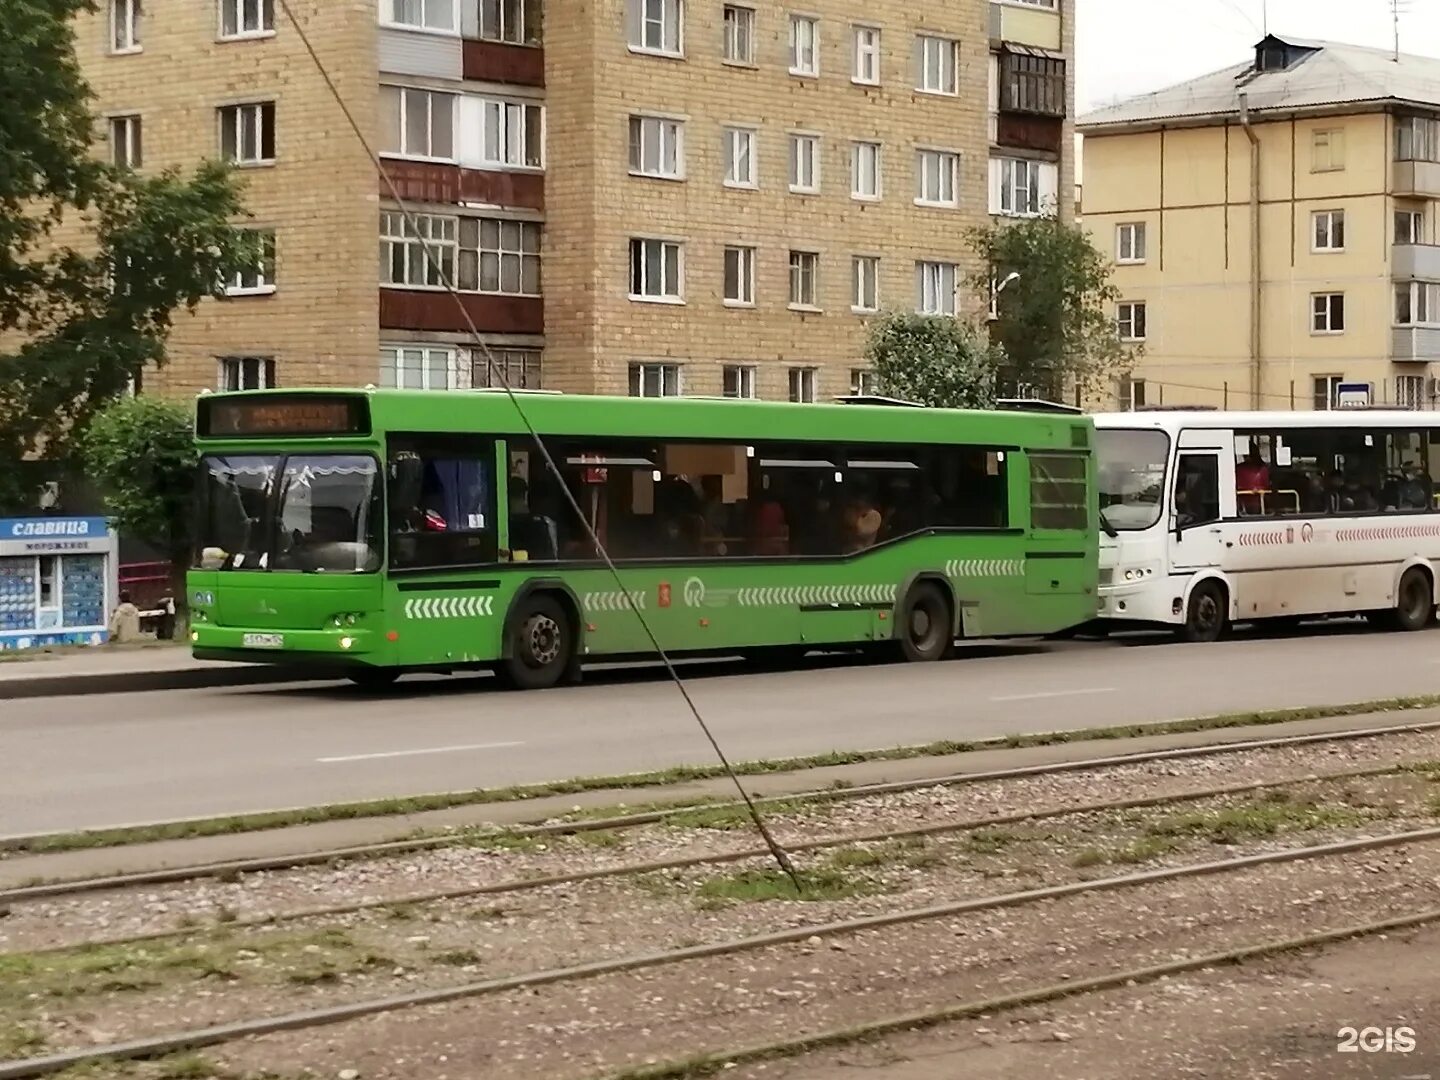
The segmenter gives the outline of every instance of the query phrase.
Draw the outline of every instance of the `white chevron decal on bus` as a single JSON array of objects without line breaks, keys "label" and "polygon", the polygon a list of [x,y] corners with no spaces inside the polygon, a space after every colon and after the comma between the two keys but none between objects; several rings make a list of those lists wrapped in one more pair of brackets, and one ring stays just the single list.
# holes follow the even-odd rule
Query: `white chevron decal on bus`
[{"label": "white chevron decal on bus", "polygon": [[629,593],[629,599],[624,591],[606,591],[586,593],[582,599],[582,605],[588,611],[619,611],[630,610],[632,602],[635,607],[641,610],[646,609],[646,595],[644,591],[637,590]]},{"label": "white chevron decal on bus", "polygon": [[494,597],[489,596],[465,596],[438,598],[412,598],[405,601],[404,612],[406,620],[429,620],[484,617],[493,616]]},{"label": "white chevron decal on bus", "polygon": [[782,606],[807,606],[870,603],[892,603],[898,590],[895,585],[872,584],[866,585],[781,587],[747,587],[738,590],[737,599],[740,606],[753,607]]},{"label": "white chevron decal on bus", "polygon": [[1017,559],[998,560],[994,559],[967,559],[947,561],[945,571],[948,578],[987,578],[1024,576],[1024,561]]}]

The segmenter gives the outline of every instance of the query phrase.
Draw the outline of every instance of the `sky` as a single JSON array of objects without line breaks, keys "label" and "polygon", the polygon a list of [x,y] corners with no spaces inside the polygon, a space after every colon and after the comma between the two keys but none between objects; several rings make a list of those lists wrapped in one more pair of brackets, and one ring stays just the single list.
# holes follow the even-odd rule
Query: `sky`
[{"label": "sky", "polygon": [[[1391,0],[1077,0],[1077,102],[1079,114],[1138,93],[1154,90],[1241,62],[1260,38],[1266,16],[1270,32],[1390,49],[1394,43]],[[1398,0],[1402,52],[1440,56],[1440,0]]]}]

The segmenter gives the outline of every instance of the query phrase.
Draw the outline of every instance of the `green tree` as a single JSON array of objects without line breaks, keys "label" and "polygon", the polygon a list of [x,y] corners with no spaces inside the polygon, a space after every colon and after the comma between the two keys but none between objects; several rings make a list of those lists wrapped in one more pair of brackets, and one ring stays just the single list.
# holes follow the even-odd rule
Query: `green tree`
[{"label": "green tree", "polygon": [[972,324],[953,317],[894,312],[878,318],[871,326],[866,355],[875,372],[880,394],[932,407],[986,409],[994,405],[996,370],[1003,364],[1004,356]]},{"label": "green tree", "polygon": [[1050,216],[1011,222],[998,222],[969,232],[970,245],[979,258],[979,267],[969,282],[978,295],[988,297],[997,282],[1004,282],[1012,273],[1020,276],[999,293],[990,337],[1004,349],[1008,364],[1002,375],[1005,392],[1014,392],[1019,384],[1029,384],[1054,397],[1069,385],[1088,395],[1108,392],[1112,380],[1130,370],[1138,352],[1118,340],[1112,307],[1119,294],[1110,282],[1111,264],[1094,246],[1083,229]]},{"label": "green tree", "polygon": [[197,462],[191,411],[182,404],[154,397],[121,398],[110,403],[92,417],[79,448],[88,475],[105,494],[110,515],[117,528],[150,544],[171,558],[179,572],[186,566],[190,547],[190,526]]},{"label": "green tree", "polygon": [[[243,211],[238,186],[224,165],[206,162],[188,177],[175,170],[143,177],[100,161],[91,151],[91,95],[76,61],[73,19],[94,8],[94,0],[6,0],[0,42],[0,206],[0,335],[21,343],[11,351],[0,350],[0,461],[19,461],[40,454],[63,461],[93,415],[122,392],[144,367],[162,365],[173,314],[221,292],[224,279],[259,260],[259,239],[230,225]],[[0,506],[23,501],[16,469],[0,469]]]}]

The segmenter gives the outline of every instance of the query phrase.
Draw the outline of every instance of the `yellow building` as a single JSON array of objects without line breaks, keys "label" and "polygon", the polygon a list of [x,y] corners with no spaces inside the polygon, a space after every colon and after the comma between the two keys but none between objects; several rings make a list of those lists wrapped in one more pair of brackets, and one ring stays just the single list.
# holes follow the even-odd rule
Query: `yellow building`
[{"label": "yellow building", "polygon": [[1367,384],[1372,403],[1430,408],[1437,398],[1434,364],[1440,360],[1440,250],[1435,199],[1440,199],[1440,61],[1343,45],[1269,36],[1244,64],[1091,113],[1078,126],[1084,137],[1083,220],[1099,247],[1112,253],[1120,299],[1115,316],[1122,337],[1143,344],[1143,357],[1120,391],[1121,404],[1203,405],[1232,408],[1334,408],[1341,384]]},{"label": "yellow building", "polygon": [[[549,0],[433,0],[289,0],[383,169],[379,176],[277,0],[209,0],[175,5],[109,0],[78,26],[81,63],[96,92],[109,154],[146,172],[223,154],[243,170],[254,226],[274,237],[265,265],[231,283],[230,295],[176,321],[168,368],[146,384],[170,390],[345,383],[459,388],[488,382],[471,324],[519,386],[626,393],[727,395],[814,400],[866,385],[861,356],[868,317],[887,307],[974,314],[986,303],[966,294],[966,229],[997,215],[1038,214],[1072,188],[1073,0],[971,0],[938,6],[917,0],[809,0],[793,9],[763,0]],[[418,230],[444,254],[435,268],[395,196],[419,216]]]}]

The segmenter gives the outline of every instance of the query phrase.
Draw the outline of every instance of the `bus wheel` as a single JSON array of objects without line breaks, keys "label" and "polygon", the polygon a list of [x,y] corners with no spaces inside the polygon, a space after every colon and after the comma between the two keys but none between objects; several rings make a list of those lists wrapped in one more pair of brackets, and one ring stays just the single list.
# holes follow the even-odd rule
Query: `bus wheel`
[{"label": "bus wheel", "polygon": [[1185,621],[1179,633],[1186,642],[1214,642],[1223,635],[1227,624],[1227,596],[1223,587],[1216,581],[1205,581],[1196,586],[1191,595]]},{"label": "bus wheel", "polygon": [[1422,570],[1413,567],[1402,576],[1397,593],[1396,608],[1390,620],[1397,629],[1405,631],[1417,631],[1426,628],[1431,622],[1435,608],[1431,578]]},{"label": "bus wheel", "polygon": [[359,668],[347,672],[346,678],[360,688],[368,690],[377,690],[385,688],[394,684],[400,676],[399,670],[392,668]]},{"label": "bus wheel", "polygon": [[517,689],[540,689],[552,687],[562,681],[570,668],[575,645],[573,622],[553,596],[537,595],[525,601],[511,621],[508,656],[501,662],[498,672],[507,684]]},{"label": "bus wheel", "polygon": [[936,584],[920,583],[911,590],[901,608],[897,628],[902,656],[905,660],[913,662],[927,662],[942,659],[951,651],[954,642],[951,604],[943,591]]}]

